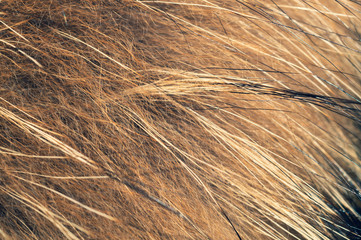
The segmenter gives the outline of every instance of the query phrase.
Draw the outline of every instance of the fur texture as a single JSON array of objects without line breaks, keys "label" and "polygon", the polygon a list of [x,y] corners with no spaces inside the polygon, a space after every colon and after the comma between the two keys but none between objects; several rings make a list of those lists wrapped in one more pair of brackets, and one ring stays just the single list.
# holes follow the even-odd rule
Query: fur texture
[{"label": "fur texture", "polygon": [[0,237],[6,239],[346,239],[360,239],[360,181],[361,177],[360,160],[361,46],[360,41],[361,7],[359,2],[350,0],[221,0],[164,1],[102,0],[1,0],[0,8]]}]

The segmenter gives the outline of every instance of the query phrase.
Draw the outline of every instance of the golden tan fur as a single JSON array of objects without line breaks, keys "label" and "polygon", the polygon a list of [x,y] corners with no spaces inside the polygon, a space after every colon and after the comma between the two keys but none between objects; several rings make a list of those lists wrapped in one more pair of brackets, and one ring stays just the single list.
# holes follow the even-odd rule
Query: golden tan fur
[{"label": "golden tan fur", "polygon": [[152,1],[80,0],[24,1],[4,0],[0,2],[0,142],[0,237],[6,239],[355,239],[360,238],[360,145],[361,7],[357,1],[236,0]]}]

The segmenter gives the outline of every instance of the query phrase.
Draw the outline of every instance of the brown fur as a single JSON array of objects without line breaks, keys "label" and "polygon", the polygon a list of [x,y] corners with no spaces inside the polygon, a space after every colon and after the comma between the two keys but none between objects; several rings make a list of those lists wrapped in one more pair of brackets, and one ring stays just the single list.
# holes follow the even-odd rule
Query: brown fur
[{"label": "brown fur", "polygon": [[30,0],[24,1],[0,0],[0,137],[0,236],[5,239],[277,239],[357,239],[361,237],[360,224],[360,100],[361,52],[360,41],[361,7],[356,1],[271,1],[214,0],[176,1],[57,0],[47,1]]}]

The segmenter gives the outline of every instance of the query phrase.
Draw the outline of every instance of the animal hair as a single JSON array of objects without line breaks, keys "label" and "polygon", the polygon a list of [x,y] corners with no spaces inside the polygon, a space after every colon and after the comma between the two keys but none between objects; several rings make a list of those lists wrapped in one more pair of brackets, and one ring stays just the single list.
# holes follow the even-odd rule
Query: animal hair
[{"label": "animal hair", "polygon": [[275,239],[361,239],[361,163],[360,159],[361,83],[361,4],[356,0],[142,0],[0,0],[0,239]]}]

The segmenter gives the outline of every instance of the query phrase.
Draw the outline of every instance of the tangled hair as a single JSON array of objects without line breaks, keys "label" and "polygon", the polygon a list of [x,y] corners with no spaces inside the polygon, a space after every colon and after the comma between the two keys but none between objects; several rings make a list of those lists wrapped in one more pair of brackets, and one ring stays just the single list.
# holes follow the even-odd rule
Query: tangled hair
[{"label": "tangled hair", "polygon": [[4,239],[322,239],[361,239],[361,138],[361,6],[358,0],[169,0],[1,0],[0,6],[0,236]]}]

